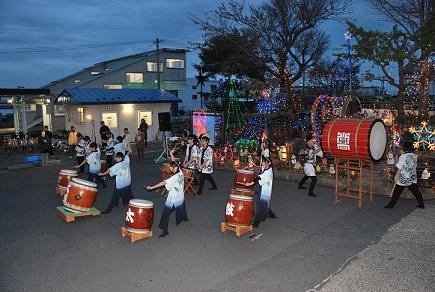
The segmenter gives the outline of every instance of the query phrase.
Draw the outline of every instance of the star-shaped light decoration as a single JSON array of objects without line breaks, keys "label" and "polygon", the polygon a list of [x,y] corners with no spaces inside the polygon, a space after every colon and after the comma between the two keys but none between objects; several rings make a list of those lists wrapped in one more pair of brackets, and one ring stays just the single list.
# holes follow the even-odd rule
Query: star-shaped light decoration
[{"label": "star-shaped light decoration", "polygon": [[344,35],[346,40],[350,40],[352,38],[352,34],[348,31],[346,31],[346,33]]}]

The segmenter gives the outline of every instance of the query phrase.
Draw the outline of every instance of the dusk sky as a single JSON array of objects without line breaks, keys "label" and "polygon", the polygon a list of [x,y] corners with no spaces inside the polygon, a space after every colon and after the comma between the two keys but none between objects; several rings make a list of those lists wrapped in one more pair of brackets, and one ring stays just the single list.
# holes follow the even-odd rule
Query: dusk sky
[{"label": "dusk sky", "polygon": [[[154,49],[153,40],[157,37],[166,40],[160,47],[181,48],[188,48],[188,41],[202,41],[202,32],[189,20],[189,14],[202,15],[215,9],[221,2],[217,1],[195,0],[158,0],[136,1],[101,0],[1,0],[0,5],[0,83],[0,87],[6,88],[27,87],[38,87],[101,61],[126,55]],[[371,28],[381,28],[384,24],[368,7],[363,1],[354,1],[353,12],[348,18]],[[344,42],[345,25],[336,22],[327,22],[321,26],[330,36],[330,53]],[[188,77],[193,76],[192,64],[200,62],[196,52],[188,53]],[[129,45],[90,48],[90,45],[112,44],[124,42]],[[38,52],[16,53],[29,48],[33,50],[47,50],[47,47],[55,49],[48,52]],[[264,1],[246,1],[250,3],[260,3]]]}]

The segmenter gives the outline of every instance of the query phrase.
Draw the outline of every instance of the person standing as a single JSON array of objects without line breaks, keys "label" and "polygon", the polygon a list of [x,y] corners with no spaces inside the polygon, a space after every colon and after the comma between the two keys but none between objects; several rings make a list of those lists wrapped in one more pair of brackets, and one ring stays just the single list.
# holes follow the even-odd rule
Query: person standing
[{"label": "person standing", "polygon": [[138,127],[137,132],[135,138],[136,148],[137,150],[138,160],[140,160],[144,159],[144,143],[145,136],[140,127],[139,129]]},{"label": "person standing", "polygon": [[79,173],[84,173],[84,171],[85,165],[81,163],[85,160],[85,158],[87,145],[86,141],[83,136],[79,133],[78,132],[77,136],[79,140],[75,148],[76,154],[77,163],[80,165],[81,165]]},{"label": "person standing", "polygon": [[212,186],[209,190],[216,190],[217,188],[216,184],[212,176],[213,170],[213,152],[212,148],[208,145],[209,143],[209,138],[206,136],[202,136],[201,141],[200,158],[198,164],[198,171],[200,172],[199,179],[199,184],[198,195],[202,193],[204,185],[205,180],[208,180]]},{"label": "person standing", "polygon": [[416,169],[417,163],[417,159],[412,142],[410,141],[403,141],[403,150],[404,154],[401,155],[396,165],[397,169],[397,172],[395,176],[395,184],[392,196],[389,203],[383,208],[392,209],[397,202],[404,188],[406,187],[412,192],[416,199],[418,203],[417,207],[423,209],[425,208],[423,198],[417,184],[417,173]]},{"label": "person standing", "polygon": [[[68,137],[69,152],[71,153],[75,150],[75,146],[76,146],[78,141],[77,136],[77,131],[75,127],[73,126],[71,126],[71,129],[69,134]],[[69,157],[72,158],[72,156]]]},{"label": "person standing", "polygon": [[109,214],[114,206],[118,207],[120,198],[122,199],[123,206],[127,205],[132,198],[133,200],[133,194],[131,188],[131,181],[130,162],[129,155],[125,155],[120,152],[115,154],[115,158],[116,164],[111,167],[104,173],[99,173],[100,178],[101,177],[109,174],[111,177],[116,176],[115,183],[115,189],[110,202],[108,206],[101,214]]},{"label": "person standing", "polygon": [[189,169],[193,171],[195,171],[197,166],[197,159],[199,151],[199,149],[197,145],[196,146],[194,142],[195,137],[192,135],[187,136],[187,141],[188,145],[187,145],[185,158],[183,163],[183,167]]},{"label": "person standing", "polygon": [[112,165],[113,167],[114,161],[113,157],[114,155],[114,140],[111,134],[105,136],[105,140],[102,140],[106,143],[104,143],[106,152],[106,161],[109,169]]},{"label": "person standing", "polygon": [[95,182],[99,185],[101,184],[106,189],[106,185],[104,181],[99,175],[99,174],[101,170],[101,161],[100,159],[101,153],[97,146],[96,142],[91,142],[89,145],[90,153],[85,160],[83,160],[81,164],[75,166],[75,168],[79,168],[86,163],[90,164],[89,165],[88,181]]},{"label": "person standing", "polygon": [[128,153],[132,153],[131,144],[133,142],[132,139],[130,132],[129,134],[128,128],[124,128],[124,130],[123,141],[125,145],[126,151],[128,151]]},{"label": "person standing", "polygon": [[184,197],[184,178],[183,173],[180,169],[179,165],[174,161],[170,161],[170,171],[173,175],[169,178],[153,186],[146,186],[146,189],[149,191],[160,188],[164,186],[169,192],[164,206],[160,221],[159,228],[162,229],[162,233],[158,236],[162,238],[165,237],[169,234],[168,230],[169,218],[172,212],[176,211],[176,225],[180,224],[183,221],[188,221]]},{"label": "person standing", "polygon": [[316,143],[315,139],[313,139],[312,135],[307,135],[306,139],[306,143],[307,147],[304,151],[304,156],[305,160],[304,167],[304,176],[299,183],[298,189],[305,189],[304,184],[310,177],[311,181],[309,189],[308,196],[314,197],[318,196],[313,192],[317,182],[316,172],[315,170],[316,156],[323,157],[323,154],[321,149]]},{"label": "person standing", "polygon": [[141,119],[141,122],[139,127],[144,135],[144,147],[147,147],[147,132],[148,128],[149,128],[147,123],[146,123],[145,119]]},{"label": "person standing", "polygon": [[99,133],[100,131],[101,140],[102,140],[107,136],[110,134],[110,130],[108,126],[107,125],[106,126],[104,121],[101,121],[100,124],[100,128]]},{"label": "person standing", "polygon": [[49,146],[45,131],[42,131],[39,137],[38,138],[38,142],[40,149],[41,156],[42,166],[47,166],[48,164],[48,160]]},{"label": "person standing", "polygon": [[48,142],[49,148],[49,152],[51,154],[49,155],[53,157],[54,155],[52,141],[53,136],[51,130],[50,132],[48,126],[44,126],[43,130],[45,133]]},{"label": "person standing", "polygon": [[124,154],[125,155],[126,153],[126,149],[124,141],[123,143],[123,138],[122,136],[118,136],[115,141],[114,148],[114,152],[116,153],[120,152]]}]

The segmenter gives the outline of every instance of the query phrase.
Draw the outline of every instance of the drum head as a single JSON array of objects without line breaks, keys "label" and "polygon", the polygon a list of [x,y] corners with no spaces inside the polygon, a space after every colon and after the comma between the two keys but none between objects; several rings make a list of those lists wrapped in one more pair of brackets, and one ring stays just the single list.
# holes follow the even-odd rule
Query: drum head
[{"label": "drum head", "polygon": [[72,178],[72,182],[76,183],[80,185],[86,186],[88,187],[97,188],[97,184],[89,181],[78,178]]},{"label": "drum head", "polygon": [[232,195],[232,193],[229,197],[232,199],[246,201],[252,201],[253,199],[252,197],[239,195]]},{"label": "drum head", "polygon": [[387,140],[387,135],[386,130],[384,124],[380,121],[376,121],[372,126],[370,133],[369,145],[370,153],[370,154],[375,161],[379,160],[382,158],[385,151]]},{"label": "drum head", "polygon": [[129,204],[133,206],[142,207],[153,207],[153,202],[145,200],[137,199],[133,199],[129,201]]},{"label": "drum head", "polygon": [[77,171],[75,170],[71,170],[63,169],[59,172],[62,174],[68,175],[72,175],[77,174]]},{"label": "drum head", "polygon": [[254,171],[250,170],[238,170],[237,173],[250,174],[254,174]]}]

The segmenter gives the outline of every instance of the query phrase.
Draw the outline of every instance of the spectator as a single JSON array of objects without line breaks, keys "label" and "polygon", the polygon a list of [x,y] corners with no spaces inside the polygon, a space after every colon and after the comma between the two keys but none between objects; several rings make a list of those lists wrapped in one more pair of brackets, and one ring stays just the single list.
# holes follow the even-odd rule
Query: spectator
[{"label": "spectator", "polygon": [[141,119],[141,123],[139,127],[144,135],[144,145],[146,148],[147,144],[147,135],[148,125],[145,120],[146,119]]},{"label": "spectator", "polygon": [[110,135],[110,130],[108,126],[107,125],[106,126],[104,121],[101,121],[100,123],[101,127],[100,128],[100,132],[101,140],[105,140],[103,139]]},{"label": "spectator", "polygon": [[[73,126],[71,126],[71,128],[70,132],[68,136],[68,142],[70,153],[73,153],[77,144],[78,140],[77,135],[77,131],[75,127]],[[72,158],[72,156],[69,157]]]},{"label": "spectator", "polygon": [[138,127],[137,132],[135,139],[136,147],[138,156],[138,160],[142,160],[144,158],[144,154],[145,136],[140,127],[139,129]]},{"label": "spectator", "polygon": [[45,135],[47,139],[49,147],[49,152],[52,157],[54,156],[53,148],[52,143],[52,132],[50,131],[49,130],[48,126],[44,126],[43,130],[45,133]]},{"label": "spectator", "polygon": [[38,138],[38,142],[40,149],[42,164],[43,166],[47,166],[48,164],[48,154],[49,150],[48,141],[46,134],[43,130]]}]

